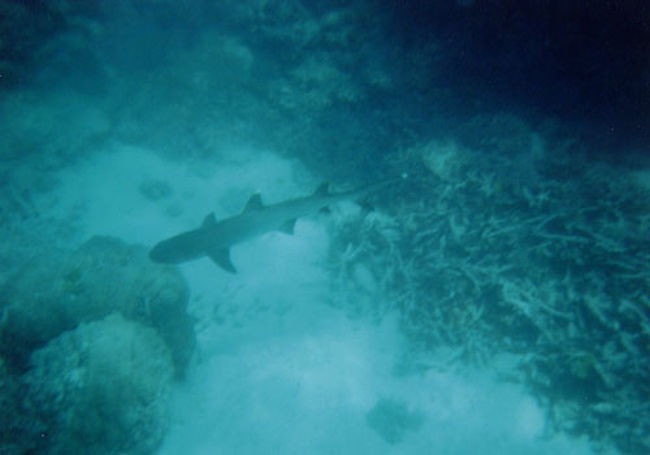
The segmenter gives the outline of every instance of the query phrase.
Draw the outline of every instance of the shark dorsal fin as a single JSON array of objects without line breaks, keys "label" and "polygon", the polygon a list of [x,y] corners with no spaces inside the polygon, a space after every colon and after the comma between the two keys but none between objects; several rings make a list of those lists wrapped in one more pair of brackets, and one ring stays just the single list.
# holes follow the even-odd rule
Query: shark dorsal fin
[{"label": "shark dorsal fin", "polygon": [[329,195],[329,183],[325,182],[320,185],[313,194],[314,195],[325,196]]},{"label": "shark dorsal fin", "polygon": [[212,212],[206,216],[203,221],[201,227],[204,228],[210,227],[216,225],[217,223],[215,216],[213,212]]},{"label": "shark dorsal fin", "polygon": [[261,210],[265,208],[263,204],[261,199],[261,195],[259,193],[255,193],[250,197],[245,206],[244,211],[245,212],[253,211],[257,211]]}]

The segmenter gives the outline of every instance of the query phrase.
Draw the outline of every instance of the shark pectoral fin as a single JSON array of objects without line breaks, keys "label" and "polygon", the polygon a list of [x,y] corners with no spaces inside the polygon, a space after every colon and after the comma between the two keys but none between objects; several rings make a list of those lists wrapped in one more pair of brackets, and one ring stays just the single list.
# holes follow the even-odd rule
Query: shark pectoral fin
[{"label": "shark pectoral fin", "polygon": [[204,219],[202,223],[202,228],[210,227],[216,225],[217,223],[215,216],[213,212],[209,213]]},{"label": "shark pectoral fin", "polygon": [[375,207],[366,200],[359,202],[359,205],[361,209],[362,216],[364,217],[371,213],[375,211]]},{"label": "shark pectoral fin", "polygon": [[314,196],[318,195],[323,196],[329,195],[329,183],[325,182],[327,183],[322,183],[316,190],[313,194]]},{"label": "shark pectoral fin", "polygon": [[265,208],[263,204],[261,199],[261,195],[258,193],[254,193],[249,199],[244,209],[244,212],[255,211],[261,210]]},{"label": "shark pectoral fin", "polygon": [[208,253],[207,255],[218,265],[225,270],[231,273],[237,273],[237,272],[231,261],[230,256],[229,248],[225,248],[214,251]]},{"label": "shark pectoral fin", "polygon": [[296,220],[295,218],[287,220],[282,226],[281,226],[279,230],[284,233],[286,234],[293,235],[295,226]]}]

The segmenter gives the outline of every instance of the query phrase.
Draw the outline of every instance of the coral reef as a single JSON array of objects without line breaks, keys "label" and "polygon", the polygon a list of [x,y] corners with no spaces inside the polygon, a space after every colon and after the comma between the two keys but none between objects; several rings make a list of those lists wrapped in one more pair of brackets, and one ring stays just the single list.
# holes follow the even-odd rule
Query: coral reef
[{"label": "coral reef", "polygon": [[74,330],[62,334],[31,355],[31,368],[23,377],[24,396],[22,414],[31,424],[24,428],[20,443],[24,450],[55,454],[85,453],[104,454],[152,454],[161,440],[168,422],[167,400],[172,381],[173,369],[169,351],[155,330],[127,320],[115,313],[102,320],[80,325]]},{"label": "coral reef", "polygon": [[[332,269],[337,272],[334,302],[352,314],[371,311],[378,317],[394,310],[400,314],[412,348],[399,367],[404,371],[445,370],[469,364],[495,370],[506,379],[526,384],[545,408],[555,429],[589,436],[597,446],[617,445],[624,453],[647,453],[650,448],[648,408],[650,353],[650,259],[647,234],[650,223],[646,190],[631,177],[632,172],[594,163],[585,170],[582,155],[569,143],[539,153],[546,156],[545,163],[533,162],[538,178],[526,178],[526,185],[507,184],[500,168],[517,172],[512,155],[532,156],[541,145],[530,131],[521,133],[511,155],[487,155],[434,140],[404,152],[399,168],[416,169],[416,163],[429,172],[418,171],[383,203],[383,213],[339,220],[332,245]],[[370,283],[374,283],[373,296],[384,296],[361,308]],[[544,177],[541,167],[561,170]],[[529,152],[515,150],[526,146]]]},{"label": "coral reef", "polygon": [[39,163],[31,163],[38,169],[57,169],[79,159],[105,140],[110,132],[111,124],[105,112],[91,100],[72,91],[44,94],[35,90],[23,90],[5,94],[0,102],[0,115],[4,120],[0,126],[0,158],[14,165],[30,157],[38,156]]},{"label": "coral reef", "polygon": [[0,324],[0,353],[10,367],[18,371],[24,371],[31,353],[62,333],[73,329],[81,323],[97,320],[116,312],[129,319],[155,328],[171,350],[177,377],[182,376],[195,346],[193,323],[186,311],[188,292],[185,282],[176,269],[156,265],[149,262],[144,247],[128,245],[119,240],[106,237],[93,237],[76,251],[65,256],[43,257],[10,276],[2,289],[3,315]]},{"label": "coral reef", "polygon": [[26,428],[33,428],[38,431],[35,426],[24,417],[21,411],[20,401],[21,395],[20,378],[16,375],[10,374],[4,362],[0,357],[0,452],[4,455],[19,455],[23,453],[21,442],[26,436]]}]

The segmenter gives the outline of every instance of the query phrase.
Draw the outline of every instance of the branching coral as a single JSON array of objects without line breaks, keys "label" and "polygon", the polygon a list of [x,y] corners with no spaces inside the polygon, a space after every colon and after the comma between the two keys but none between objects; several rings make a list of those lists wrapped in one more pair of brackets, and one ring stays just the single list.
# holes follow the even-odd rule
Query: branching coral
[{"label": "branching coral", "polygon": [[345,219],[335,232],[332,260],[341,301],[349,297],[348,307],[353,307],[362,286],[353,272],[360,265],[372,275],[376,288],[372,307],[375,314],[397,311],[412,342],[409,354],[413,368],[449,368],[461,361],[488,366],[505,355],[517,356],[515,377],[525,382],[547,407],[558,429],[585,433],[605,444],[612,441],[631,454],[650,451],[650,441],[642,435],[650,433],[650,413],[641,411],[650,391],[650,258],[647,239],[648,213],[642,188],[629,182],[617,171],[604,165],[582,170],[576,159],[561,153],[547,157],[562,166],[577,170],[566,177],[538,179],[525,185],[499,187],[501,156],[491,154],[491,163],[464,149],[427,145],[405,151],[398,167],[418,168],[412,161],[423,160],[432,174],[419,172],[407,187],[384,203],[384,215],[372,219]]}]

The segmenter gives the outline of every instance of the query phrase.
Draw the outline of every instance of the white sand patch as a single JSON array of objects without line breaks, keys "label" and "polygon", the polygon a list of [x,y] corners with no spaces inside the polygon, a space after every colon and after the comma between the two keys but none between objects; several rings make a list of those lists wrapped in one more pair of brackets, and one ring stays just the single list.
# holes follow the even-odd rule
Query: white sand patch
[{"label": "white sand patch", "polygon": [[[313,302],[304,302],[285,315],[283,325],[274,317],[263,317],[253,322],[258,335],[251,338],[247,328],[223,328],[223,334],[229,345],[196,367],[187,383],[177,390],[174,400],[176,419],[159,454],[258,453],[304,453],[317,454],[342,453],[386,453],[409,454],[432,453],[474,454],[591,454],[586,441],[546,436],[543,413],[529,396],[516,386],[496,383],[486,372],[467,375],[431,373],[407,377],[396,377],[392,371],[394,357],[404,346],[395,323],[388,321],[379,326],[351,322],[336,311]],[[379,400],[387,398],[402,403],[409,410],[423,417],[421,427],[405,432],[400,443],[390,444],[367,423],[367,416]]]},{"label": "white sand patch", "polygon": [[[314,303],[322,301],[329,291],[328,275],[323,265],[329,242],[325,228],[316,222],[308,220],[299,220],[296,224],[294,235],[290,236],[282,233],[270,233],[233,247],[230,252],[232,260],[239,272],[234,275],[221,270],[207,258],[183,264],[181,268],[192,290],[191,311],[202,320],[197,326],[200,356],[208,359],[224,347],[224,342],[237,334],[246,333],[246,338],[265,338],[272,330],[285,331],[285,314],[297,307],[313,308]],[[221,324],[224,320],[238,328],[234,333],[226,332]],[[298,323],[293,329],[294,333],[299,327]]]},{"label": "white sand patch", "polygon": [[[44,207],[46,216],[71,221],[80,228],[80,242],[94,235],[112,235],[129,242],[152,245],[161,239],[199,226],[206,215],[214,210],[217,219],[233,215],[241,211],[248,197],[255,191],[260,191],[265,201],[274,201],[305,194],[311,191],[307,174],[295,161],[287,160],[271,153],[251,153],[243,150],[236,155],[239,160],[226,163],[211,163],[207,162],[180,164],[163,159],[150,150],[129,146],[117,145],[59,173],[60,186],[56,192],[40,201],[39,206]],[[153,201],[143,193],[142,186],[155,181],[169,188],[170,194]]]}]

